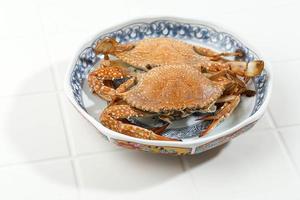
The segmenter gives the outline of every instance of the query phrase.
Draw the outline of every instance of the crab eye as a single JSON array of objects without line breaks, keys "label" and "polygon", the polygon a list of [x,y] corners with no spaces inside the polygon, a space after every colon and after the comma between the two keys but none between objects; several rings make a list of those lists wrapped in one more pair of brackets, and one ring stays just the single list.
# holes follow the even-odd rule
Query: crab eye
[{"label": "crab eye", "polygon": [[146,69],[151,70],[152,68],[152,66],[148,64],[147,66],[146,64]]}]

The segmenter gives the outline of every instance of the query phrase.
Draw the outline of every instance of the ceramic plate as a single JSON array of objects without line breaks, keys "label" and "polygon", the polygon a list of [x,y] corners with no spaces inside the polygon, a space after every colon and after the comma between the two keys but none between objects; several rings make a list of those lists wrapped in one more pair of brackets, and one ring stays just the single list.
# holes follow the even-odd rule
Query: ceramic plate
[{"label": "ceramic plate", "polygon": [[[121,146],[128,148],[160,153],[173,154],[195,154],[213,148],[226,142],[251,128],[261,117],[265,111],[271,92],[271,81],[270,64],[238,37],[231,33],[209,23],[204,22],[171,18],[157,18],[155,19],[144,19],[128,22],[101,33],[84,45],[75,58],[67,73],[65,83],[66,93],[71,102],[79,112],[105,136],[109,141]],[[153,141],[135,138],[115,132],[103,126],[98,120],[100,114],[106,106],[106,102],[91,93],[86,80],[87,75],[97,64],[104,56],[96,56],[93,49],[97,41],[105,37],[112,37],[121,43],[126,43],[140,40],[151,37],[169,37],[184,41],[189,43],[208,47],[218,51],[223,51],[232,52],[238,49],[242,49],[245,54],[244,60],[248,62],[257,59],[261,59],[265,61],[266,65],[264,70],[261,75],[251,80],[248,86],[256,91],[257,95],[250,98],[246,97],[242,97],[241,102],[234,112],[216,128],[205,137],[199,138],[198,134],[207,126],[209,122],[205,122],[197,121],[197,114],[191,116],[185,119],[175,121],[162,135],[181,140],[176,142],[168,141]],[[162,125],[161,121],[155,118],[150,118],[146,120],[134,119],[134,122],[145,128]]]}]

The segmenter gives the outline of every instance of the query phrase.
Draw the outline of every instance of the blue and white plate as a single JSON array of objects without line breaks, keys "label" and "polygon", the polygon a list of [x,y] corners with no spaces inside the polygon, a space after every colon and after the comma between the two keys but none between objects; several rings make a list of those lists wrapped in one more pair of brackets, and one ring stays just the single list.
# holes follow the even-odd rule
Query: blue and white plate
[{"label": "blue and white plate", "polygon": [[[235,35],[216,26],[205,22],[178,19],[174,18],[162,18],[150,19],[149,18],[129,22],[115,27],[99,34],[82,48],[76,56],[66,75],[65,86],[65,90],[68,97],[71,102],[80,113],[104,135],[107,140],[116,144],[127,148],[136,149],[158,153],[173,154],[193,154],[202,152],[225,143],[254,126],[257,121],[261,118],[265,111],[271,94],[271,71],[269,63],[250,48]],[[265,61],[265,69],[261,75],[250,81],[249,87],[257,91],[256,97],[243,97],[240,104],[234,112],[216,128],[206,136],[201,138],[197,137],[199,133],[206,127],[208,122],[197,121],[195,115],[181,120],[175,121],[163,134],[168,137],[180,139],[182,141],[153,141],[135,138],[108,129],[99,122],[99,116],[106,106],[106,102],[91,93],[86,80],[87,75],[104,56],[96,56],[93,48],[97,41],[107,36],[116,38],[117,41],[124,43],[141,40],[150,37],[169,37],[178,39],[193,44],[209,47],[219,51],[234,51],[241,48],[245,53],[245,61],[251,61],[255,59],[260,59]],[[134,120],[138,124],[145,127],[161,125],[161,121],[154,118],[143,121]]]}]

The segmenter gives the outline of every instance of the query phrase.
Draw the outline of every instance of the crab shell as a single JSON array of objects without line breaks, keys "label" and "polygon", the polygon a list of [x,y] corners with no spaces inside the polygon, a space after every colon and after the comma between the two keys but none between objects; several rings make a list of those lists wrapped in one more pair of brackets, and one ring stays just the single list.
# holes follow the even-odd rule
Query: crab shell
[{"label": "crab shell", "polygon": [[126,92],[122,94],[125,101],[130,105],[141,110],[150,112],[161,113],[170,113],[180,111],[203,109],[210,107],[222,94],[224,90],[223,86],[208,79],[198,70],[194,68],[181,65],[172,65],[170,66],[163,66],[158,68],[154,68],[147,72],[141,75],[136,85]]},{"label": "crab shell", "polygon": [[133,42],[134,48],[128,51],[114,52],[114,55],[123,61],[131,65],[144,70],[148,70],[154,67],[168,65],[176,65],[184,63],[188,66],[191,66],[196,64],[201,63],[205,64],[205,61],[209,61],[207,57],[199,55],[193,48],[193,45],[177,40],[169,38],[148,38],[134,43]]}]

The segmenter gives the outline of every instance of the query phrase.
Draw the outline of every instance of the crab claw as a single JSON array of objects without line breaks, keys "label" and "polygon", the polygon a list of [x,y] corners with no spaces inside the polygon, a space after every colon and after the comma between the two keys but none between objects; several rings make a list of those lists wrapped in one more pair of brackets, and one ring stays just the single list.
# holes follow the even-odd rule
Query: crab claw
[{"label": "crab claw", "polygon": [[98,41],[95,48],[95,52],[97,55],[102,53],[103,54],[105,55],[112,54],[115,52],[117,45],[118,47],[118,43],[115,39],[111,38],[105,38],[102,40]]},{"label": "crab claw", "polygon": [[116,97],[116,93],[115,89],[111,87],[111,85],[106,84],[108,80],[109,81],[116,79],[126,78],[130,77],[130,74],[127,68],[119,66],[109,66],[105,67],[101,67],[95,70],[89,74],[88,78],[88,82],[89,86],[93,91],[95,93],[99,96],[108,101],[113,101]]},{"label": "crab claw", "polygon": [[100,117],[100,120],[103,125],[113,130],[121,133],[126,135],[138,138],[153,140],[154,140],[177,141],[157,134],[151,130],[146,129],[132,124],[122,122],[123,119],[127,119],[131,117],[141,117],[145,115],[145,113],[129,106],[130,105],[113,105],[108,107],[103,111],[103,112]]},{"label": "crab claw", "polygon": [[248,62],[250,63],[239,61],[227,62],[227,63],[230,67],[231,71],[235,72],[238,75],[246,77],[252,77],[256,76],[260,74],[264,68],[264,62],[261,60],[254,60],[256,61]]},{"label": "crab claw", "polygon": [[257,60],[249,62],[239,61],[231,61],[221,62],[211,61],[207,63],[204,66],[201,62],[200,65],[205,71],[210,72],[218,72],[226,70],[228,70],[232,72],[237,75],[247,78],[251,78],[258,75],[263,71],[264,67],[264,62],[261,60]]},{"label": "crab claw", "polygon": [[94,50],[97,55],[100,54],[104,54],[104,59],[107,60],[110,58],[108,56],[109,54],[114,55],[121,52],[130,50],[135,46],[132,44],[120,44],[113,38],[112,38],[107,37],[97,42],[96,46],[94,49]]}]

